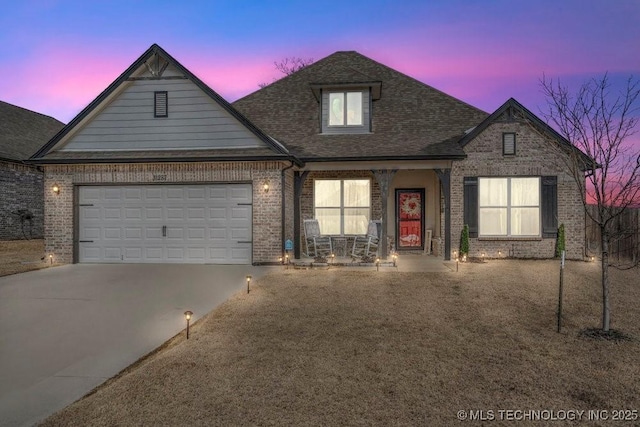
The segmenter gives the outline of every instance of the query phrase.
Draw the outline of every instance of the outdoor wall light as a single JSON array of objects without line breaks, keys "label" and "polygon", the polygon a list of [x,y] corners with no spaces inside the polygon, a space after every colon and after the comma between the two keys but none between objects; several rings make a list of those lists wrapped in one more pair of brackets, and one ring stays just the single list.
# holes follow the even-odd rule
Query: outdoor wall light
[{"label": "outdoor wall light", "polygon": [[60,192],[60,186],[58,184],[54,184],[52,187],[52,190],[54,194],[58,195]]},{"label": "outdoor wall light", "polygon": [[186,338],[189,339],[190,320],[191,320],[193,313],[192,311],[185,311],[184,314],[187,323],[186,334]]},{"label": "outdoor wall light", "polygon": [[246,277],[247,285],[247,293],[251,292],[250,291],[250,284],[252,277],[251,275],[247,275]]},{"label": "outdoor wall light", "polygon": [[270,189],[269,182],[267,181],[263,184],[263,188],[264,192],[269,192],[269,187]]}]

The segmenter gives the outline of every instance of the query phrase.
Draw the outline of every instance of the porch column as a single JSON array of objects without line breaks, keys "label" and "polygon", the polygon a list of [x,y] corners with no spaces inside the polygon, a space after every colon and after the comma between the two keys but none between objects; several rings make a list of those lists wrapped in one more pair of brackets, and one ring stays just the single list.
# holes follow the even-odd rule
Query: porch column
[{"label": "porch column", "polygon": [[382,248],[380,254],[381,259],[386,259],[388,255],[387,221],[388,219],[387,209],[388,201],[388,194],[389,186],[393,178],[397,171],[397,169],[390,170],[373,170],[371,171],[376,179],[380,187],[382,203],[382,219],[380,240],[382,243]]},{"label": "porch column", "polygon": [[451,219],[450,202],[451,198],[450,193],[450,175],[451,169],[434,169],[442,185],[445,207],[444,214],[445,212],[445,227],[444,234],[445,232],[444,241],[445,245],[444,250],[444,260],[450,260],[451,244]]},{"label": "porch column", "polygon": [[302,193],[302,189],[305,181],[310,171],[298,172],[297,170],[294,174],[294,259],[300,259],[301,253],[301,222],[300,201]]}]

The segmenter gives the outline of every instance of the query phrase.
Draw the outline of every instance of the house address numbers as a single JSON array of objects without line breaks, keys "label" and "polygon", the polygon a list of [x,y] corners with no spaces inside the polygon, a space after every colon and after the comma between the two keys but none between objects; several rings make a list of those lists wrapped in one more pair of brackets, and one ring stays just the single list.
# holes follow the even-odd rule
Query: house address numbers
[{"label": "house address numbers", "polygon": [[167,181],[167,174],[153,174],[152,178],[154,182],[162,182]]}]

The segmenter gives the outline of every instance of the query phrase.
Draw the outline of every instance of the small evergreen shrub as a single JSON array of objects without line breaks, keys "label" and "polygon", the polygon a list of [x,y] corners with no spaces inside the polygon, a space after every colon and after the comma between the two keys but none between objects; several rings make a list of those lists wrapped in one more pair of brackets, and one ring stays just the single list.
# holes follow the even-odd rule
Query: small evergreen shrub
[{"label": "small evergreen shrub", "polygon": [[460,257],[462,257],[469,254],[469,228],[467,224],[466,223],[463,227],[461,234],[460,245]]},{"label": "small evergreen shrub", "polygon": [[565,251],[565,231],[564,224],[560,224],[558,231],[556,243],[555,256],[557,257],[561,257],[563,251]]}]

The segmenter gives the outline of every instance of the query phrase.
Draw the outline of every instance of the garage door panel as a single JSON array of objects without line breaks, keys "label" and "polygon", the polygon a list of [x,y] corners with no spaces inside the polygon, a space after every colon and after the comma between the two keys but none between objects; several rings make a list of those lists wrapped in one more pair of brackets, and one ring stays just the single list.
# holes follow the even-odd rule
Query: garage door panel
[{"label": "garage door panel", "polygon": [[157,186],[153,187],[146,187],[143,191],[145,195],[145,200],[153,202],[153,201],[162,202],[163,198],[163,196],[162,187],[158,187]]},{"label": "garage door panel", "polygon": [[203,227],[199,228],[193,227],[189,227],[187,231],[187,238],[190,240],[205,240],[206,238],[206,229]]},{"label": "garage door panel", "polygon": [[125,227],[124,232],[124,239],[127,240],[140,240],[142,237],[142,228],[140,227]]},{"label": "garage door panel", "polygon": [[203,207],[188,207],[187,210],[187,219],[190,220],[204,220],[205,218],[205,208]]},{"label": "garage door panel", "polygon": [[249,241],[251,238],[251,231],[247,228],[230,228],[229,230],[231,239],[243,241]]},{"label": "garage door panel", "polygon": [[215,241],[226,241],[227,239],[227,228],[226,228],[213,227],[209,228],[209,234],[210,240]]},{"label": "garage door panel", "polygon": [[167,215],[167,219],[170,220],[183,220],[185,219],[185,215],[184,208],[180,207],[174,207],[172,208],[168,208],[166,209]]},{"label": "garage door panel", "polygon": [[166,199],[170,201],[181,200],[185,199],[184,198],[184,189],[183,187],[179,187],[175,186],[177,187],[166,187]]},{"label": "garage door panel", "polygon": [[104,193],[103,198],[110,201],[119,200],[121,199],[122,195],[121,187],[105,187],[104,189]]},{"label": "garage door panel", "polygon": [[101,209],[96,207],[81,206],[80,209],[80,219],[87,220],[99,220],[100,218]]},{"label": "garage door panel", "polygon": [[79,243],[79,255],[80,259],[86,262],[100,262],[102,258],[101,249],[98,247],[93,247],[83,243]]},{"label": "garage door panel", "polygon": [[134,201],[141,201],[142,199],[142,195],[143,191],[142,188],[138,187],[131,187],[127,188],[124,188],[124,197],[125,201],[129,202]]},{"label": "garage door panel", "polygon": [[121,208],[117,207],[104,207],[102,211],[102,215],[103,219],[108,220],[120,220],[121,218]]},{"label": "garage door panel", "polygon": [[184,239],[184,235],[185,233],[183,228],[169,227],[167,227],[166,232],[166,236],[165,236],[167,240],[182,240]]},{"label": "garage door panel", "polygon": [[101,228],[97,227],[82,227],[80,230],[80,240],[100,239],[101,235]]},{"label": "garage door panel", "polygon": [[252,246],[251,241],[252,195],[251,184],[169,185],[156,185],[108,186],[86,186],[79,189],[79,202],[94,206],[79,206],[79,239],[93,241],[79,244],[78,253],[80,262],[208,263],[241,264],[251,263]]},{"label": "garage door panel", "polygon": [[192,261],[198,262],[199,261],[204,263],[206,259],[206,248],[204,247],[191,247],[187,248],[187,258]]},{"label": "garage door panel", "polygon": [[104,257],[106,260],[115,261],[120,261],[122,260],[121,253],[121,248],[119,247],[105,247],[104,250]]},{"label": "garage door panel", "polygon": [[121,229],[119,228],[114,228],[106,227],[102,230],[104,230],[104,239],[109,240],[120,240],[122,236]]},{"label": "garage door panel", "polygon": [[214,220],[226,220],[227,218],[227,209],[224,207],[217,207],[215,208],[210,208],[209,211],[209,219]]},{"label": "garage door panel", "polygon": [[251,216],[251,208],[248,206],[239,206],[237,207],[231,208],[231,212],[230,217],[232,219],[237,219],[246,220],[250,218]]},{"label": "garage door panel", "polygon": [[140,207],[126,207],[124,212],[124,216],[125,220],[142,220],[142,208]]},{"label": "garage door panel", "polygon": [[196,200],[200,201],[205,199],[206,197],[206,189],[203,187],[190,187],[188,188],[187,189],[187,200],[191,201],[192,200]]},{"label": "garage door panel", "polygon": [[127,262],[141,262],[143,261],[142,254],[143,252],[141,247],[127,247],[125,248],[124,249],[124,257]]}]

